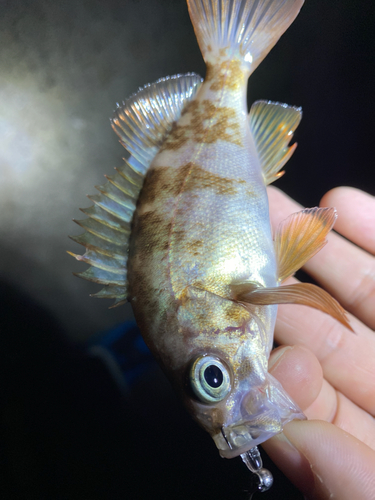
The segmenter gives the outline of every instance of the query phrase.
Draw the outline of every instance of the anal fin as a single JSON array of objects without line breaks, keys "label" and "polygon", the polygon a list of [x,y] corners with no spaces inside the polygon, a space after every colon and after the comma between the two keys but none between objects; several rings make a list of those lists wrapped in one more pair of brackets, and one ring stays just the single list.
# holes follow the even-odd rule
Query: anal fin
[{"label": "anal fin", "polygon": [[327,243],[326,238],[334,223],[337,217],[335,208],[312,208],[306,209],[291,215],[285,220],[281,222],[275,234],[274,241],[275,252],[278,265],[278,279],[280,283],[293,274],[299,269]]},{"label": "anal fin", "polygon": [[231,285],[233,296],[236,301],[256,305],[287,304],[296,304],[305,305],[319,310],[333,317],[347,328],[354,332],[347,319],[345,310],[342,307],[333,297],[320,287],[309,283],[298,283],[277,287],[261,287],[254,283],[245,283]]}]

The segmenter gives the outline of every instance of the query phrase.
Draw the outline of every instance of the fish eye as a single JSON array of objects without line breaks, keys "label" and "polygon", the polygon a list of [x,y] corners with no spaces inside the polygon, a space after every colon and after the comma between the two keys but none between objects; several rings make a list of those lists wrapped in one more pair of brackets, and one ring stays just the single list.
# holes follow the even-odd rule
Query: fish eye
[{"label": "fish eye", "polygon": [[218,402],[224,399],[231,389],[230,378],[228,370],[222,362],[218,358],[211,356],[201,356],[195,360],[190,370],[190,384],[195,395],[204,403],[213,403]]}]

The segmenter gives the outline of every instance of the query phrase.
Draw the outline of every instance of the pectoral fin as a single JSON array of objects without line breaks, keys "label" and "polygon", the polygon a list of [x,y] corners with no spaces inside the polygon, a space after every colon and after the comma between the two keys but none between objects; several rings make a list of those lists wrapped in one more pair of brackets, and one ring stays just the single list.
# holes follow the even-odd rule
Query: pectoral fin
[{"label": "pectoral fin", "polygon": [[346,313],[339,303],[324,290],[315,285],[307,283],[299,283],[277,287],[273,287],[267,288],[258,286],[254,283],[240,283],[231,286],[235,301],[257,305],[286,304],[298,304],[312,307],[330,315],[350,330],[353,331],[346,317]]},{"label": "pectoral fin", "polygon": [[337,217],[335,208],[312,208],[306,209],[291,215],[284,221],[280,225],[275,235],[274,242],[276,256],[278,264],[278,278],[280,282],[292,275],[299,269],[327,243],[326,236],[331,229]]}]

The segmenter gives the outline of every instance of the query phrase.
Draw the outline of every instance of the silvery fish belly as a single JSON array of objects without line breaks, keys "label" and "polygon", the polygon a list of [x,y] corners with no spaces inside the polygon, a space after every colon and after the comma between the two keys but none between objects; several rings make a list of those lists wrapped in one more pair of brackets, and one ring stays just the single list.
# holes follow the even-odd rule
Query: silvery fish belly
[{"label": "silvery fish belly", "polygon": [[295,418],[305,418],[301,411],[267,370],[278,303],[299,303],[320,309],[350,328],[342,308],[326,292],[311,284],[280,285],[323,246],[336,217],[335,210],[330,208],[305,209],[284,221],[272,237],[269,219],[266,185],[277,179],[296,146],[288,146],[301,117],[301,108],[258,100],[247,113],[247,79],[297,15],[304,0],[188,0],[189,12],[207,68],[205,81],[193,74],[165,78],[146,86],[118,107],[111,124],[130,155],[124,164],[92,198],[94,206],[82,211],[90,217],[78,222],[87,232],[73,239],[86,247],[86,254],[74,257],[92,266],[79,275],[105,286],[96,296],[115,299],[116,306],[130,299],[142,335],[194,418],[211,434],[222,456],[230,458],[247,452],[282,430],[284,424]]}]

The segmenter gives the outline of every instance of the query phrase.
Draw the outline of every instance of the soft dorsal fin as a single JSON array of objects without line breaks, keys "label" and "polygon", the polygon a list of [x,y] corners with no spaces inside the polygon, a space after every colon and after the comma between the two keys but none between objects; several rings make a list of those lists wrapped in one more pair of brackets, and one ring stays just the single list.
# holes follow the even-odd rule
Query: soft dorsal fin
[{"label": "soft dorsal fin", "polygon": [[170,131],[173,123],[179,118],[186,102],[191,100],[196,93],[202,81],[201,77],[193,73],[163,78],[152,84],[147,85],[117,108],[111,121],[113,129],[119,137],[122,144],[130,154],[132,158],[136,159],[143,168],[143,175],[146,171],[158,151],[163,141]]},{"label": "soft dorsal fin", "polygon": [[91,266],[87,271],[75,275],[106,286],[93,296],[101,298],[115,298],[114,307],[123,303],[127,300],[127,260],[130,232],[130,225],[146,171],[172,127],[173,122],[178,120],[186,103],[193,98],[202,81],[198,75],[186,74],[161,79],[156,82],[141,89],[117,108],[111,121],[114,130],[120,138],[120,142],[130,154],[121,168],[112,176],[106,176],[108,182],[101,186],[95,186],[100,193],[89,197],[95,205],[87,209],[81,209],[90,218],[80,221],[74,221],[87,231],[79,236],[73,236],[72,239],[86,248],[84,256],[68,252],[78,260],[85,262]]},{"label": "soft dorsal fin", "polygon": [[284,104],[274,102],[258,101],[251,106],[249,117],[250,127],[254,137],[266,185],[270,184],[283,175],[280,171],[292,155],[297,145],[297,142],[290,147],[287,147],[292,138],[295,130],[300,122],[302,115],[302,109]]}]

